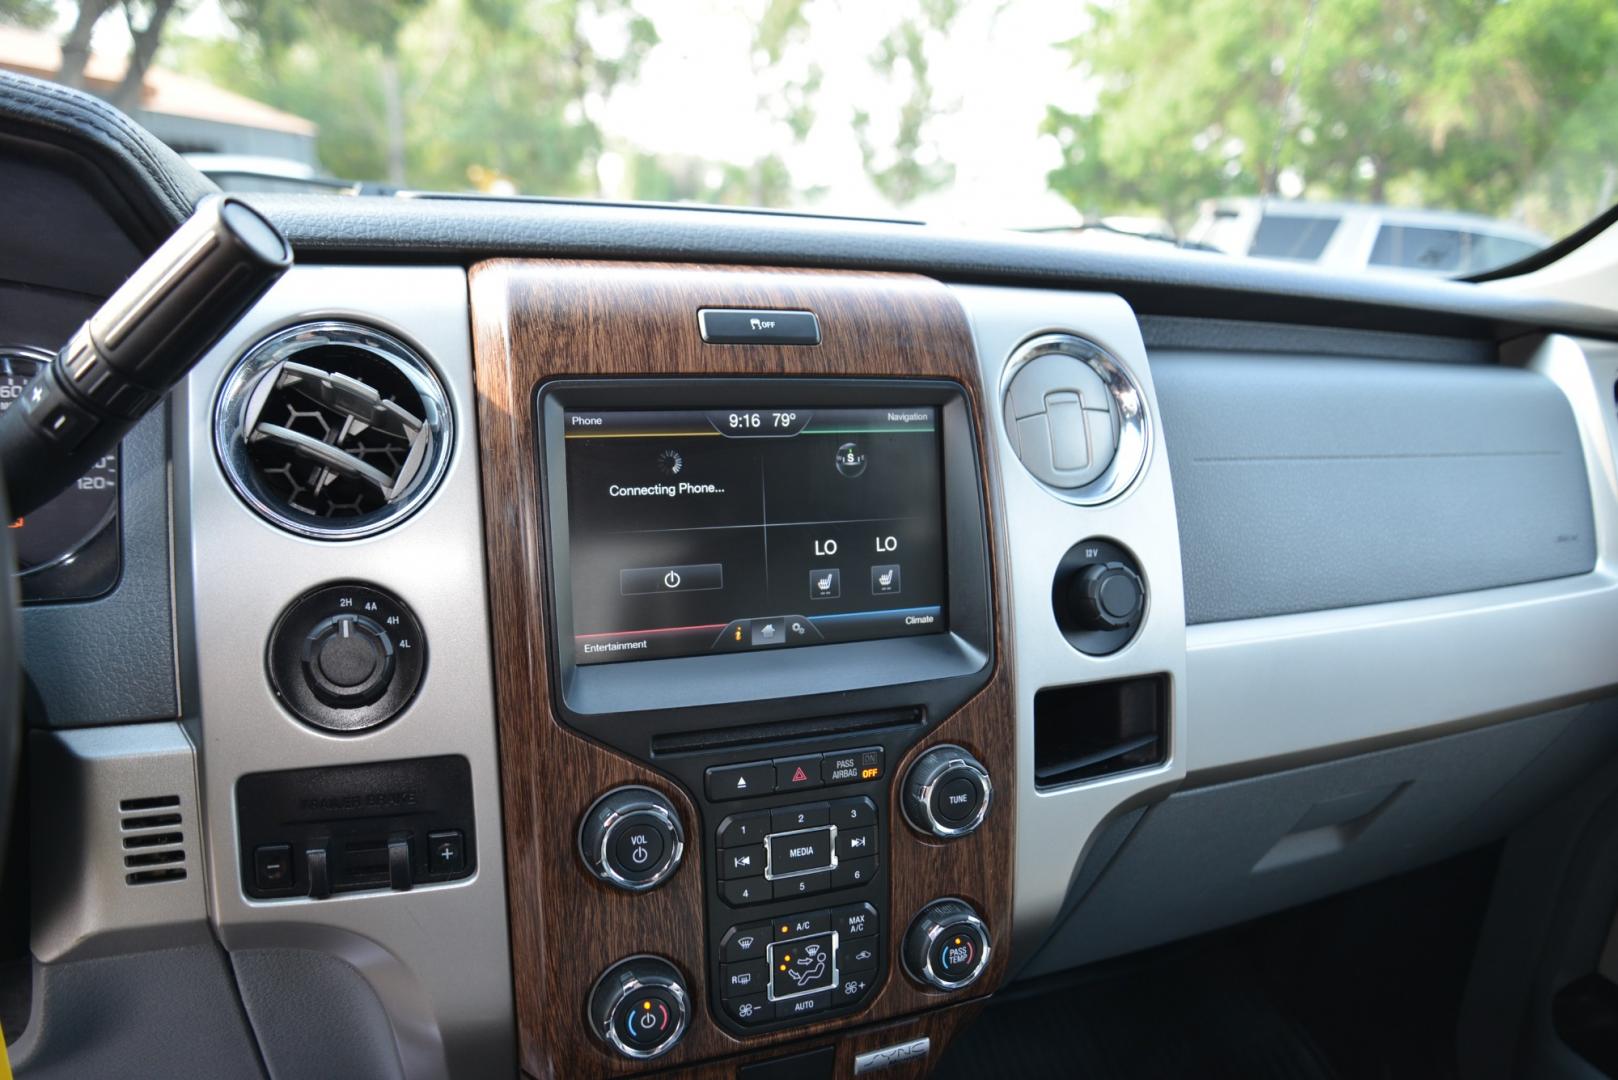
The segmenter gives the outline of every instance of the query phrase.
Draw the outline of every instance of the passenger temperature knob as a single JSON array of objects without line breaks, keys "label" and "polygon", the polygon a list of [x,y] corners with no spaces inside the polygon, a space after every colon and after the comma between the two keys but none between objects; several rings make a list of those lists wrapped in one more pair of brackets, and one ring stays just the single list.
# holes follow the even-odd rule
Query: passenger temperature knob
[{"label": "passenger temperature knob", "polygon": [[912,977],[936,989],[947,991],[959,990],[972,984],[982,975],[990,956],[992,944],[986,925],[969,904],[960,899],[950,898],[933,902],[923,909],[912,922],[904,938],[902,956],[905,968]]}]

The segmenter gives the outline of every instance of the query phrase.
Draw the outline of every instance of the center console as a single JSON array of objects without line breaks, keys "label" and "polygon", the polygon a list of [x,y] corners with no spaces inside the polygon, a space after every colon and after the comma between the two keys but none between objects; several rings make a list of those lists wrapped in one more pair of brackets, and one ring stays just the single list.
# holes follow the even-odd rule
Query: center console
[{"label": "center console", "polygon": [[996,936],[1009,936],[1014,803],[994,796],[1014,784],[1013,734],[991,556],[985,438],[970,336],[962,310],[944,287],[919,277],[499,261],[474,268],[472,294],[520,1058],[534,1075],[618,1073],[739,1055],[854,1028],[925,1034],[932,1011],[987,994],[1005,974]]}]

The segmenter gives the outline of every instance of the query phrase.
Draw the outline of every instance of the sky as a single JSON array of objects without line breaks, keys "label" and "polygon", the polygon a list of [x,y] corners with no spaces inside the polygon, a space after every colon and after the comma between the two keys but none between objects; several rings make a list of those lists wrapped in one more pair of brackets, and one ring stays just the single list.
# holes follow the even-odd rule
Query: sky
[{"label": "sky", "polygon": [[[868,108],[876,118],[892,117],[908,87],[889,84],[869,63],[883,36],[916,4],[915,0],[811,0],[807,43],[783,63],[801,65],[811,54],[824,70],[824,83],[816,101],[817,123],[803,144],[759,116],[758,100],[784,73],[756,70],[752,51],[754,27],[766,0],[635,0],[635,8],[652,20],[661,38],[632,84],[621,87],[596,112],[611,151],[631,148],[746,165],[774,151],[787,162],[796,187],[825,189],[810,208],[835,213],[900,216],[944,223],[1024,227],[1076,224],[1078,212],[1047,188],[1044,175],[1061,161],[1055,141],[1038,130],[1049,104],[1079,111],[1094,99],[1055,43],[1075,37],[1083,27],[1082,5],[1071,0],[965,0],[947,39],[929,46],[935,100],[951,106],[926,132],[957,170],[953,185],[901,208],[890,205],[868,180],[851,120],[857,107]],[[186,35],[213,36],[231,32],[215,0],[196,0],[180,23]],[[121,19],[108,16],[97,29],[97,49],[125,50],[129,39]],[[609,154],[600,169],[609,194],[623,172],[622,158]],[[62,0],[64,30],[75,4]]]}]

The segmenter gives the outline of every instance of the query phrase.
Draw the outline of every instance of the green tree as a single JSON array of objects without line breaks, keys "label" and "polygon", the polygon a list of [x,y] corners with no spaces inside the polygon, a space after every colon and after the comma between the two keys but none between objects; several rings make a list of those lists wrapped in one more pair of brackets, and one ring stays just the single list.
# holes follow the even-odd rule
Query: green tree
[{"label": "green tree", "polygon": [[390,178],[416,187],[458,190],[508,181],[524,192],[550,194],[596,193],[595,163],[603,141],[594,112],[620,82],[632,76],[656,39],[655,28],[625,0],[367,0],[352,10],[346,0],[234,0],[227,10],[245,31],[241,39],[186,43],[176,51],[176,61],[242,93],[309,118],[321,126],[318,150],[322,165],[338,176],[360,179]]},{"label": "green tree", "polygon": [[17,25],[32,29],[41,29],[48,26],[54,18],[55,12],[54,4],[49,0],[0,0],[0,24]]},{"label": "green tree", "polygon": [[1050,109],[1043,129],[1057,138],[1063,161],[1049,176],[1050,186],[1084,212],[1146,210],[1184,225],[1203,197],[1274,193],[1283,174],[1297,178],[1310,196],[1413,203],[1524,217],[1550,232],[1561,231],[1585,219],[1603,190],[1611,199],[1618,133],[1610,119],[1617,101],[1618,9],[1608,0],[1205,0],[1124,0],[1089,5],[1090,31],[1061,45],[1073,58],[1075,75],[1095,86],[1095,107],[1079,112]]},{"label": "green tree", "polygon": [[875,134],[879,126],[870,110],[857,110],[852,121],[866,172],[877,189],[896,206],[904,206],[920,196],[947,186],[954,178],[956,166],[940,157],[936,142],[929,137],[929,124],[946,109],[937,102],[929,71],[928,42],[946,34],[960,10],[960,0],[921,0],[918,13],[903,19],[883,41],[869,61],[874,69],[892,84],[908,84],[906,95],[893,120],[891,137],[879,138]]}]

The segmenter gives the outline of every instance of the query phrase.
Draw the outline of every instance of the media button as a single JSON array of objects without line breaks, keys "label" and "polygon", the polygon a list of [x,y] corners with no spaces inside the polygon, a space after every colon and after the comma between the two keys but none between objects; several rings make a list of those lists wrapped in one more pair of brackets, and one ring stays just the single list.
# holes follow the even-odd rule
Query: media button
[{"label": "media button", "polygon": [[871,571],[871,591],[873,595],[898,595],[901,591],[901,567],[896,564],[872,566]]},{"label": "media button", "polygon": [[723,588],[723,565],[717,563],[637,568],[620,570],[620,593],[625,596],[680,592],[711,591]]},{"label": "media button", "polygon": [[833,568],[813,570],[809,574],[810,586],[810,598],[818,600],[840,598],[840,569]]},{"label": "media button", "polygon": [[833,849],[833,831],[829,826],[781,834],[773,834],[765,840],[768,851],[767,876],[773,880],[819,870],[826,870],[836,865]]}]

